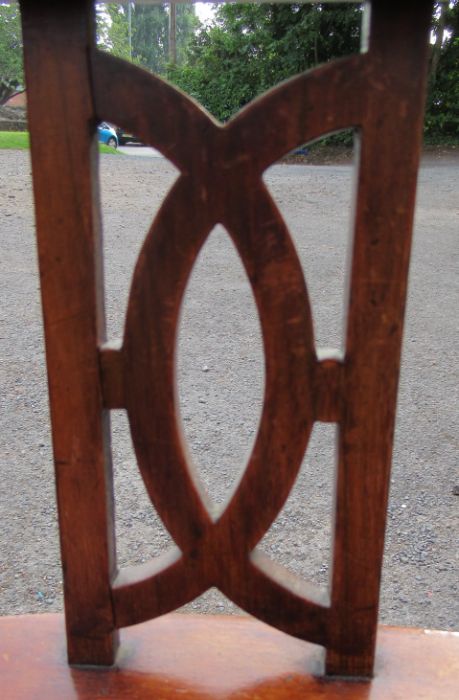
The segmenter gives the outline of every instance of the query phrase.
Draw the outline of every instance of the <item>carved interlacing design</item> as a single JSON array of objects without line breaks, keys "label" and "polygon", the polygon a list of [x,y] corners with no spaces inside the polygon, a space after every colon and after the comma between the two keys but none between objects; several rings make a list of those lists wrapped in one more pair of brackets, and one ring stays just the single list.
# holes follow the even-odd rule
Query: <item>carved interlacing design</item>
[{"label": "carved interlacing design", "polygon": [[[118,628],[161,615],[215,586],[246,610],[278,628],[326,646],[326,672],[341,675],[371,675],[373,666],[401,343],[428,60],[428,36],[432,12],[432,0],[366,3],[366,47],[360,55],[338,60],[283,83],[248,106],[225,126],[218,124],[190,99],[155,76],[94,49],[91,0],[64,3],[21,1],[29,121],[57,489],[69,661],[79,664],[112,664],[115,659]],[[174,357],[179,312],[191,270],[210,231],[218,222],[224,225],[235,244],[251,284],[261,322],[266,369],[265,397],[258,432],[245,472],[221,515],[211,517],[180,433],[174,382]],[[360,131],[344,358],[316,358],[306,285],[287,228],[261,179],[266,168],[297,146],[344,127]],[[163,153],[181,172],[152,224],[138,259],[131,288],[121,350],[104,345],[103,283],[101,271],[95,126],[103,118],[121,125]],[[330,596],[291,576],[256,547],[288,497],[316,420],[339,423]],[[177,545],[173,551],[142,566],[116,572],[109,433],[105,410],[126,408],[140,471],[151,499]],[[63,129],[64,139],[46,138]]]},{"label": "carved interlacing design", "polygon": [[[317,373],[311,313],[301,266],[286,226],[261,179],[263,171],[287,151],[326,132],[361,124],[359,104],[347,94],[350,89],[364,95],[365,63],[361,56],[352,57],[297,77],[266,94],[223,127],[186,96],[158,78],[97,51],[92,57],[99,116],[120,124],[163,153],[181,172],[155,219],[145,241],[135,269],[128,306],[121,357],[124,386],[123,393],[139,467],[150,498],[179,548],[147,565],[119,574],[113,590],[118,624],[129,624],[176,609],[214,585],[248,612],[291,633],[324,643],[328,621],[327,594],[302,582],[271,561],[256,546],[281,510],[298,473],[316,415],[312,389]],[[266,368],[266,387],[259,429],[245,472],[223,513],[214,521],[207,510],[180,431],[174,383],[174,358],[178,319],[186,285],[200,249],[216,223],[224,225],[238,250],[254,293],[262,328]],[[118,87],[120,76],[131,84],[129,104]]]}]

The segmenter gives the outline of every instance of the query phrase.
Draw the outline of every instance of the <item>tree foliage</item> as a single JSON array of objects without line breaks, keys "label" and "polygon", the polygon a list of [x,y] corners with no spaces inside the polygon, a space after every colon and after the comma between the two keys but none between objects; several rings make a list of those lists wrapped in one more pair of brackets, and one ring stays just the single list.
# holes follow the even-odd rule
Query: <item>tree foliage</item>
[{"label": "tree foliage", "polygon": [[436,10],[434,14],[433,29],[437,39],[432,48],[426,116],[426,133],[429,140],[450,142],[459,140],[459,0],[454,2],[436,3]]},{"label": "tree foliage", "polygon": [[[225,121],[251,100],[283,79],[327,61],[359,50],[362,7],[354,4],[317,4],[311,5],[222,5],[217,11],[214,25],[202,29],[191,42],[186,63],[169,71],[170,79],[198,100],[218,119]],[[435,42],[432,47],[431,70],[426,118],[426,136],[432,140],[458,141],[459,137],[459,37],[458,22],[459,0],[444,0],[436,3],[432,23],[432,31]]]},{"label": "tree foliage", "polygon": [[125,7],[121,5],[110,3],[96,5],[96,40],[99,47],[106,50],[117,57],[128,60],[130,57],[128,27],[127,16]]},{"label": "tree foliage", "polygon": [[[362,8],[355,4],[240,4],[220,5],[216,11],[215,21],[201,28],[192,6],[177,4],[177,65],[169,65],[169,4],[138,5],[131,1],[131,48],[129,42],[127,2],[123,4],[99,3],[97,7],[97,44],[116,55],[133,61],[159,74],[167,74],[170,79],[194,97],[219,119],[225,121],[256,96],[286,78],[337,57],[359,51]],[[432,22],[432,42],[426,118],[426,137],[433,141],[459,141],[459,0],[436,0]],[[23,82],[22,39],[18,4],[6,5],[0,0],[0,104]]]},{"label": "tree foliage", "polygon": [[22,39],[19,8],[19,5],[0,5],[0,104],[13,94],[17,87],[23,83]]},{"label": "tree foliage", "polygon": [[226,120],[254,97],[286,78],[323,62],[358,50],[362,10],[359,5],[351,4],[324,5],[282,4],[276,5],[228,4],[217,8],[215,25],[201,29],[190,46],[186,63],[181,67],[169,70],[169,77],[177,84],[196,98],[213,114],[221,120]]},{"label": "tree foliage", "polygon": [[[123,5],[106,3],[99,4],[97,14],[98,42],[101,47],[120,57],[128,59],[158,74],[164,74],[169,60],[169,3],[151,5],[143,5],[131,3],[131,52],[129,46],[129,33],[127,3]],[[180,65],[185,59],[187,48],[199,24],[193,6],[180,4],[176,8],[176,32],[177,64]]]}]

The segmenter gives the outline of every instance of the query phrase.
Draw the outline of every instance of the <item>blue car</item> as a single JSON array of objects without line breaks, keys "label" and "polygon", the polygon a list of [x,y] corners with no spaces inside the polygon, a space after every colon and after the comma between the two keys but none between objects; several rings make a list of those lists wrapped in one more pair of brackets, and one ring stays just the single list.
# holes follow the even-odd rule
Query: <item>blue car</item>
[{"label": "blue car", "polygon": [[115,129],[108,124],[103,121],[98,127],[98,138],[100,142],[114,148],[118,148],[118,138]]}]

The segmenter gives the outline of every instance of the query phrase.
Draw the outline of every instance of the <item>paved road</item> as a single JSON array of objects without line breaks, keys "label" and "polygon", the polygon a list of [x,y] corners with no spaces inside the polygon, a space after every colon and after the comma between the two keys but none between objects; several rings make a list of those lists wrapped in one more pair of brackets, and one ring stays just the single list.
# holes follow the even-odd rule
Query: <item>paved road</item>
[{"label": "paved road", "polygon": [[[391,624],[449,628],[459,627],[455,528],[459,498],[452,493],[457,480],[458,427],[458,227],[459,219],[457,195],[458,165],[438,165],[421,169],[412,261],[389,510],[380,618]],[[0,242],[0,407],[0,523],[0,614],[61,609],[62,604],[46,382],[28,154],[4,151],[0,153],[0,207],[2,227]],[[255,307],[245,274],[226,233],[217,227],[204,246],[189,284],[182,316],[177,357],[180,407],[184,432],[197,469],[214,502],[221,504],[242,470],[255,436],[263,397],[263,366],[260,333]],[[331,347],[342,344],[343,293],[352,191],[352,167],[283,166],[271,167],[265,179],[291,231],[304,269],[311,298],[317,345]],[[111,339],[120,337],[133,266],[155,211],[178,174],[165,158],[101,156],[100,176],[102,189],[108,334]],[[261,546],[270,556],[303,577],[325,587],[330,569],[330,511],[332,499],[334,425],[319,425],[315,428],[298,481],[288,501]],[[149,560],[169,547],[170,539],[148,501],[136,467],[124,412],[114,411],[112,423],[119,561],[122,566]],[[214,591],[192,603],[193,609],[214,612],[235,610],[227,600]]]},{"label": "paved road", "polygon": [[163,158],[161,153],[155,149],[146,146],[138,145],[127,145],[125,146],[120,146],[118,150],[125,155],[141,157],[150,157]]}]

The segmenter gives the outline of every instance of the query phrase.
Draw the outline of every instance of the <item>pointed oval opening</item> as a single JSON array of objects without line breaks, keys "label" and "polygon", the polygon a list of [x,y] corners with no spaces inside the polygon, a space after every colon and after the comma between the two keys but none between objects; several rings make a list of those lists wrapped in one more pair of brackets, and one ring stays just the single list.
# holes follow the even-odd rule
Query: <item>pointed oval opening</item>
[{"label": "pointed oval opening", "polygon": [[177,379],[180,415],[191,458],[203,485],[213,504],[212,515],[216,517],[231,493],[248,460],[255,438],[260,418],[264,389],[264,365],[262,339],[257,310],[250,286],[241,261],[228,234],[221,225],[213,229],[196,262],[184,297],[178,335],[176,375]]}]

